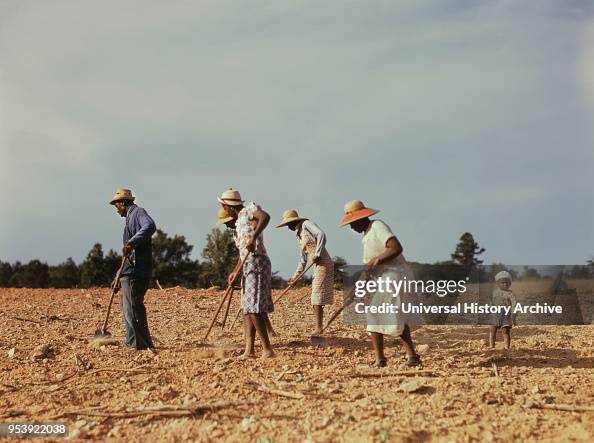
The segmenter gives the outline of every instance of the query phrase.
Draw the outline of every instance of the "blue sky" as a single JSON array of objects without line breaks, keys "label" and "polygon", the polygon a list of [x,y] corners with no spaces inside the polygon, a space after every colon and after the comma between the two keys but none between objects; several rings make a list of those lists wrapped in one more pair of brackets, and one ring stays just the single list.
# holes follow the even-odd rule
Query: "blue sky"
[{"label": "blue sky", "polygon": [[[592,175],[594,164],[594,2],[573,0],[295,1],[178,1],[19,1],[0,3],[0,203],[3,209],[0,230],[0,260],[41,258],[55,264],[72,255],[79,262],[97,240],[107,248],[120,248],[122,221],[106,203],[117,187],[130,187],[165,232],[185,235],[199,255],[219,209],[215,197],[230,186],[238,188],[246,199],[259,202],[277,224],[284,209],[294,208],[320,225],[327,232],[329,252],[356,264],[362,257],[360,238],[350,230],[337,228],[344,202],[356,198],[375,208],[400,238],[409,261],[447,260],[462,232],[471,231],[486,250],[486,262],[547,264],[582,263],[594,254]],[[274,268],[287,277],[297,264],[298,252],[293,233],[269,227],[264,234]]]}]

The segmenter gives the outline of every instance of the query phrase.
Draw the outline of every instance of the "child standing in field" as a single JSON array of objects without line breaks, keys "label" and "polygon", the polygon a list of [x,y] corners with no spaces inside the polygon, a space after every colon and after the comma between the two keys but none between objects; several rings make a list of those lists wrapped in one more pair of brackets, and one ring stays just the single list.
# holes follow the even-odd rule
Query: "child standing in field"
[{"label": "child standing in field", "polygon": [[512,278],[510,273],[506,271],[502,271],[495,275],[496,288],[493,291],[491,304],[494,306],[503,306],[510,307],[509,312],[492,313],[492,324],[489,333],[489,344],[491,348],[495,348],[496,335],[498,329],[502,329],[504,338],[505,348],[510,350],[511,342],[511,329],[515,322],[515,315],[513,312],[517,303],[513,293],[511,290]]},{"label": "child standing in field", "polygon": [[311,300],[316,322],[316,326],[314,330],[314,334],[321,334],[323,326],[323,307],[333,303],[334,280],[334,264],[325,246],[326,242],[326,238],[324,233],[316,224],[305,218],[299,217],[297,211],[290,209],[284,212],[282,221],[276,228],[287,226],[291,231],[295,231],[301,252],[299,264],[289,283],[290,284],[305,270],[308,258],[314,263]]}]

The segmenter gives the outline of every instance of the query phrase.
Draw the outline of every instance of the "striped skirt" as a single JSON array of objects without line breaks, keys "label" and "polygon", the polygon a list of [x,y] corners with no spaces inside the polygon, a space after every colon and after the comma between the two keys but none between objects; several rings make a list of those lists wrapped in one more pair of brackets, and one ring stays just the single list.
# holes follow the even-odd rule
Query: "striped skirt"
[{"label": "striped skirt", "polygon": [[324,305],[333,304],[334,286],[334,264],[328,253],[324,250],[319,259],[318,263],[313,266],[313,275],[311,299],[311,305]]}]

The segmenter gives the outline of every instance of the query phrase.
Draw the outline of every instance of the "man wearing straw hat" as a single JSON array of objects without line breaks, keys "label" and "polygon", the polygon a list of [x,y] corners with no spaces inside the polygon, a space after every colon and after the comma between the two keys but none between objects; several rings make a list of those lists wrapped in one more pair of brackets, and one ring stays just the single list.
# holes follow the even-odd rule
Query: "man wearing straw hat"
[{"label": "man wearing straw hat", "polygon": [[284,212],[282,221],[276,228],[287,226],[291,231],[295,231],[301,252],[299,264],[289,283],[290,284],[305,270],[308,258],[309,257],[314,265],[311,298],[311,302],[315,316],[316,324],[313,334],[321,334],[323,326],[323,307],[333,303],[334,281],[334,264],[329,254],[326,249],[326,238],[324,233],[317,225],[306,218],[299,217],[297,211],[289,209]]},{"label": "man wearing straw hat", "polygon": [[[128,257],[119,282],[122,289],[122,310],[125,322],[126,336],[125,347],[129,348],[140,349],[154,348],[149,330],[146,309],[144,303],[144,297],[149,285],[152,269],[152,236],[156,230],[155,223],[145,210],[134,203],[135,198],[129,189],[118,189],[109,203],[115,207],[118,214],[125,219],[123,238],[124,245],[123,254]],[[114,281],[112,286],[117,286],[118,282]]]},{"label": "man wearing straw hat", "polygon": [[[268,224],[270,217],[260,206],[253,202],[244,203],[238,190],[228,189],[217,199],[224,209],[235,217],[234,238],[240,256],[237,264],[229,279],[230,283],[234,281],[236,276],[242,273],[242,281],[241,304],[244,315],[245,350],[241,358],[249,358],[254,356],[254,345],[256,332],[260,338],[264,349],[261,358],[273,358],[274,354],[268,335],[266,320],[267,314],[274,311],[271,286],[272,273],[270,260],[265,249],[262,232]],[[244,258],[243,268],[239,268]]]},{"label": "man wearing straw hat", "polygon": [[[399,281],[405,278],[410,280],[414,278],[411,270],[402,254],[403,250],[402,246],[387,224],[380,220],[372,220],[368,218],[380,211],[368,208],[359,200],[354,200],[345,204],[344,209],[345,215],[341,222],[340,227],[348,225],[356,232],[363,234],[363,261],[366,266],[363,273],[365,277],[389,278],[393,281]],[[374,365],[378,367],[384,367],[388,364],[384,352],[384,335],[400,336],[408,358],[407,366],[418,366],[421,362],[415,350],[411,335],[411,326],[420,323],[418,318],[414,318],[401,313],[399,308],[398,313],[391,313],[379,314],[367,313],[367,330],[370,334],[372,344],[376,357]],[[380,306],[384,303],[395,304],[412,302],[415,295],[402,291],[394,297],[393,288],[382,291],[377,290],[373,295],[372,305]]]}]

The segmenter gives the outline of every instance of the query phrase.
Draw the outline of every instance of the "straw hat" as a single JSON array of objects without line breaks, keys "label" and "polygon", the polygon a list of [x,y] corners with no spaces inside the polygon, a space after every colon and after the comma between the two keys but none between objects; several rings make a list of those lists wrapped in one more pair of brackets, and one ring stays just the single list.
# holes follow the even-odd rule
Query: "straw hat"
[{"label": "straw hat", "polygon": [[292,209],[287,209],[289,210],[284,211],[282,218],[282,222],[278,225],[275,227],[279,228],[287,225],[292,222],[307,220],[307,218],[303,218],[298,215],[297,211],[296,211]]},{"label": "straw hat", "polygon": [[347,225],[353,222],[364,218],[369,217],[379,212],[379,210],[368,208],[359,200],[352,200],[345,204],[344,207],[345,216],[343,218],[339,226],[340,227]]},{"label": "straw hat", "polygon": [[245,202],[241,198],[240,192],[232,188],[230,188],[222,193],[221,197],[216,197],[219,203],[228,205],[233,206],[238,206],[243,204]]},{"label": "straw hat", "polygon": [[218,211],[218,220],[217,224],[224,224],[230,221],[235,219],[235,215],[230,212],[228,212],[226,208],[221,207]]},{"label": "straw hat", "polygon": [[123,200],[132,202],[136,199],[135,198],[132,194],[132,190],[121,188],[123,189],[117,189],[115,193],[110,202],[111,205],[118,201],[122,201]]}]

